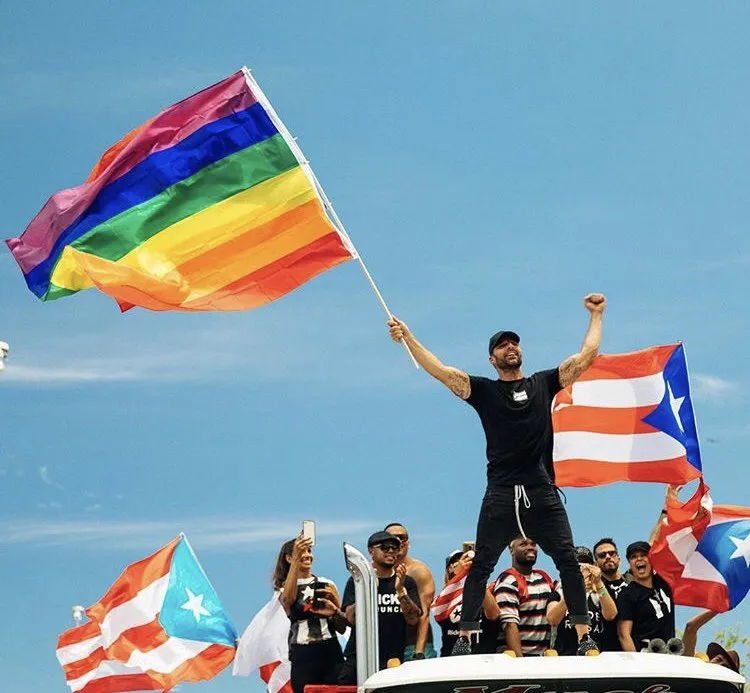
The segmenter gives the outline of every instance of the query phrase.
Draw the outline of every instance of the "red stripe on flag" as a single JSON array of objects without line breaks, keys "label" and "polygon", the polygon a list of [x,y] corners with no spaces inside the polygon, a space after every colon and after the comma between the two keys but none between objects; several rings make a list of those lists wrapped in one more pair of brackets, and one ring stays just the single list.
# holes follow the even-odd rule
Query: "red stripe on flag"
[{"label": "red stripe on flag", "polygon": [[612,463],[582,459],[570,459],[554,462],[556,484],[560,486],[581,487],[604,485],[620,481],[660,482],[667,474],[674,484],[684,484],[701,476],[700,472],[688,462],[685,456],[677,458],[651,462]]},{"label": "red stripe on flag", "polygon": [[166,691],[183,682],[189,682],[194,683],[211,679],[230,664],[234,658],[235,649],[225,645],[215,644],[210,646],[197,656],[185,662],[167,674],[150,671],[142,674],[126,674],[102,677],[92,680],[78,693],[118,693],[126,691],[160,690]]},{"label": "red stripe on flag", "polygon": [[101,622],[110,610],[131,600],[144,588],[169,572],[174,551],[182,537],[177,537],[169,544],[150,556],[127,567],[101,600],[86,610],[87,615],[93,620]]},{"label": "red stripe on flag", "polygon": [[121,675],[109,676],[92,680],[77,693],[121,693],[127,691],[135,691],[158,690],[161,688],[161,684],[153,679],[147,674],[133,674],[129,675]]},{"label": "red stripe on flag", "polygon": [[167,690],[182,682],[194,683],[211,679],[229,665],[233,660],[236,652],[235,648],[219,644],[213,644],[199,654],[178,667],[168,674],[151,673],[152,678],[160,682],[163,688]]},{"label": "red stripe on flag", "polygon": [[267,684],[270,680],[273,673],[278,667],[281,663],[280,661],[276,661],[271,663],[264,665],[259,668],[259,674],[261,679]]},{"label": "red stripe on flag", "polygon": [[716,582],[682,577],[673,589],[673,598],[676,605],[689,606],[708,609],[720,613],[727,611],[727,607],[730,602],[728,588],[724,585]]},{"label": "red stripe on flag", "polygon": [[57,649],[82,642],[98,636],[100,633],[99,624],[93,621],[91,621],[63,632],[58,638]]},{"label": "red stripe on flag", "polygon": [[658,429],[641,420],[657,408],[653,406],[626,408],[610,408],[581,406],[577,405],[559,408],[553,412],[553,426],[556,433],[572,431],[581,431],[608,434],[634,434],[658,432]]},{"label": "red stripe on flag", "polygon": [[103,662],[109,659],[104,649],[99,647],[86,657],[71,663],[63,666],[63,670],[65,675],[66,681],[72,681],[83,676],[93,670]]},{"label": "red stripe on flag", "polygon": [[577,382],[583,382],[595,380],[629,379],[654,375],[662,371],[678,344],[656,346],[637,352],[612,355],[603,354],[598,356],[591,367],[584,372]]},{"label": "red stripe on flag", "polygon": [[748,507],[735,506],[731,505],[715,505],[712,514],[714,520],[720,520],[721,518],[734,519],[750,519],[750,508]]}]

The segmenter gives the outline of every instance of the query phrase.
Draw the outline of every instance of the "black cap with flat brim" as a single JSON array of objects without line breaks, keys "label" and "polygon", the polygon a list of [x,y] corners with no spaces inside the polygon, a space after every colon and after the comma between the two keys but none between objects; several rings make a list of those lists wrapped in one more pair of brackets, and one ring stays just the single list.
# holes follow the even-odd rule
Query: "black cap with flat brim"
[{"label": "black cap with flat brim", "polygon": [[400,548],[401,543],[400,539],[394,535],[384,531],[379,531],[370,536],[367,543],[368,548],[380,544],[387,543],[391,543]]},{"label": "black cap with flat brim", "polygon": [[651,549],[651,545],[645,541],[639,541],[631,543],[627,548],[626,551],[626,559],[630,559],[631,555],[637,552],[642,552],[648,555]]},{"label": "black cap with flat brim", "polygon": [[494,348],[504,340],[508,340],[518,344],[520,343],[520,338],[518,334],[513,331],[502,330],[495,333],[489,340],[489,353],[492,354]]}]

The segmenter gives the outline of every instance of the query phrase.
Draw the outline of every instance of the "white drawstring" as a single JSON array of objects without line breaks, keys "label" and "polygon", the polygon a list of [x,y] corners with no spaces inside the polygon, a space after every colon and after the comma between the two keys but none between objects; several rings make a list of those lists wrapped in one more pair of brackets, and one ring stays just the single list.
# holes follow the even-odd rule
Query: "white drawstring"
[{"label": "white drawstring", "polygon": [[526,492],[524,485],[514,485],[514,501],[516,518],[519,530],[524,539],[528,538],[522,526],[520,515],[520,500],[523,498],[524,506],[527,510],[531,508],[531,503]]}]

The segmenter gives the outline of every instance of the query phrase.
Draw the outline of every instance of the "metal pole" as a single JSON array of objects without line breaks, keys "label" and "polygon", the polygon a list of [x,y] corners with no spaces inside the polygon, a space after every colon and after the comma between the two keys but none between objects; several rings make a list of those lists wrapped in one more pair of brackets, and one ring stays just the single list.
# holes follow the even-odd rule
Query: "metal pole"
[{"label": "metal pole", "polygon": [[344,543],[343,547],[346,566],[354,579],[356,615],[355,623],[357,670],[357,685],[362,686],[369,677],[376,673],[379,668],[377,580],[369,560],[361,552],[351,545]]}]

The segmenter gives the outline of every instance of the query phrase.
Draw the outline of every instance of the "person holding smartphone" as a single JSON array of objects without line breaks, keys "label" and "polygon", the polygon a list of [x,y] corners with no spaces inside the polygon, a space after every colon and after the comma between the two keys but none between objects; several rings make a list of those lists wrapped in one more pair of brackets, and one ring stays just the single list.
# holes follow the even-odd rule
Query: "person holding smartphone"
[{"label": "person holding smartphone", "polygon": [[274,575],[274,588],[281,590],[279,598],[290,620],[289,640],[289,657],[291,665],[291,681],[294,693],[304,693],[304,685],[313,684],[322,685],[336,683],[343,659],[342,650],[336,634],[345,632],[347,625],[346,618],[341,610],[338,590],[331,580],[313,574],[312,537],[301,536],[287,542],[281,547]]}]

